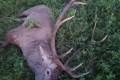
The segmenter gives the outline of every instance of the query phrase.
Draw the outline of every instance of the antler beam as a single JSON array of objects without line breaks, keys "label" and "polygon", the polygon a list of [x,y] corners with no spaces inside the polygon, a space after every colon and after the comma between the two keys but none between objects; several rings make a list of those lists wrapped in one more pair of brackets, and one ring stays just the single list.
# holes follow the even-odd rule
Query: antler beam
[{"label": "antler beam", "polygon": [[[60,14],[56,21],[55,26],[54,24],[54,29],[51,40],[51,46],[53,53],[53,54],[57,56],[57,53],[55,45],[55,40],[57,31],[58,31],[62,24],[72,19],[73,17],[74,19],[74,16],[70,17],[69,17],[65,19],[64,18],[67,13],[72,6],[78,5],[83,4],[81,5],[86,5],[86,3],[81,2],[74,0],[70,0],[70,2],[65,6],[63,10]],[[63,66],[62,62],[61,64],[58,65],[67,73],[72,77],[75,78],[81,77],[82,76],[88,74],[88,72],[80,75],[76,75],[71,72],[71,70],[73,71],[80,67],[82,65],[80,64],[74,68],[73,69],[68,69],[67,66]],[[63,54],[63,56],[65,56],[71,52],[72,50],[72,49],[67,52],[68,53]],[[68,60],[66,63],[67,63],[70,61]],[[70,60],[72,58],[71,56]]]}]

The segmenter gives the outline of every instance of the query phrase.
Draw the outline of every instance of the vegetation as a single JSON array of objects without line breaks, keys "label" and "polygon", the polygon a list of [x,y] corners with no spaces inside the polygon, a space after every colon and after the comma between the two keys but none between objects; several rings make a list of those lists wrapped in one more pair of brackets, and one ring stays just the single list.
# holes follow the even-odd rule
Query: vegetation
[{"label": "vegetation", "polygon": [[[57,51],[62,54],[63,53],[73,47],[74,48],[73,53],[77,53],[77,54],[73,60],[71,61],[69,65],[75,65],[81,63],[79,62],[84,63],[79,71],[82,72],[90,71],[91,73],[90,74],[80,78],[77,80],[119,80],[120,78],[120,0],[80,0],[87,3],[87,5],[85,6],[77,6],[73,8],[75,9],[71,9],[68,15],[75,15],[74,19],[64,24],[60,30],[57,36]],[[10,29],[17,26],[18,22],[15,20],[20,13],[26,9],[27,9],[35,5],[42,4],[44,4],[48,6],[52,9],[53,15],[52,15],[54,20],[59,14],[61,10],[64,6],[64,0],[0,0],[0,40],[4,42],[5,33]],[[26,64],[26,63],[22,55],[20,50],[14,46],[10,46],[4,49],[0,49],[0,80],[34,80],[34,76]],[[100,43],[95,43],[91,40],[93,27],[96,22],[96,28],[94,38],[97,41],[101,40],[104,36],[108,35],[107,39],[104,42]],[[70,80],[70,78],[64,74],[60,76],[60,80]]]}]

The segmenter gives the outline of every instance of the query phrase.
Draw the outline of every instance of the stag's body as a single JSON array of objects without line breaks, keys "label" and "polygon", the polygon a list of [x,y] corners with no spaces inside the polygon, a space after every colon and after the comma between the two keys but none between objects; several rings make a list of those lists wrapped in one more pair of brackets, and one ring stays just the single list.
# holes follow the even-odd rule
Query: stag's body
[{"label": "stag's body", "polygon": [[[51,13],[49,8],[43,5],[39,5],[41,6],[36,6],[22,13],[22,16],[26,16],[24,20],[23,24],[16,28],[11,30],[7,33],[7,42],[18,45],[21,49],[25,58],[26,59],[28,64],[35,74],[36,80],[56,80],[58,76],[58,71],[57,66],[54,62],[54,60],[52,54],[51,46],[50,45],[52,33],[53,25],[52,21],[50,17]],[[30,23],[26,23],[30,20],[34,20],[35,21],[35,25],[31,28],[28,28],[30,27],[25,25]]]}]

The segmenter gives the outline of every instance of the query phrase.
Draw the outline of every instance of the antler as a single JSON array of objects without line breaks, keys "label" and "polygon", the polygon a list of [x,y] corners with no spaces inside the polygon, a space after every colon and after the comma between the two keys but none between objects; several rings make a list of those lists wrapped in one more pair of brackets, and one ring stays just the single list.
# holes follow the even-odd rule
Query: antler
[{"label": "antler", "polygon": [[[64,22],[62,22],[62,20],[67,11],[67,12],[69,9],[73,5],[73,2],[75,1],[71,0],[65,7],[62,12],[60,13],[59,17],[58,17],[56,22],[54,26],[54,31],[52,36],[51,45],[52,46],[53,53],[56,54],[57,52],[56,52],[56,48],[55,48],[55,38],[56,38],[56,34],[58,30],[63,23],[71,19],[74,17],[71,17],[71,18],[67,19],[66,20],[63,20]],[[62,23],[61,23],[62,22]]]},{"label": "antler", "polygon": [[96,18],[97,20],[97,15],[95,15],[95,21],[94,26],[92,31],[91,42],[94,43],[101,43],[105,41],[107,39],[108,35],[104,36],[100,41],[95,41],[94,37],[96,28],[97,22]]},{"label": "antler", "polygon": [[[74,16],[69,17],[65,19],[64,18],[69,9],[73,6],[81,4],[84,5],[86,5],[86,3],[80,2],[75,0],[71,0],[65,7],[61,13],[60,13],[59,17],[58,17],[56,22],[54,26],[54,29],[51,40],[51,46],[54,56],[56,55],[58,58],[56,49],[55,44],[55,40],[57,31],[58,31],[62,24],[72,19]],[[68,68],[59,61],[58,60],[58,65],[67,73],[71,76],[71,77],[76,78],[83,76],[89,73],[89,72],[78,75],[72,73],[72,71],[74,71],[79,68],[82,64],[83,63],[81,63],[75,67],[73,68]],[[64,54],[61,56],[64,57],[69,54],[72,50],[72,48]],[[70,59],[66,62],[67,64],[72,57],[70,57]],[[74,53],[73,56],[75,55]]]},{"label": "antler", "polygon": [[79,2],[75,0],[71,0],[65,7],[61,13],[60,13],[59,17],[58,17],[56,22],[54,26],[54,31],[52,36],[51,45],[53,52],[54,54],[58,53],[56,51],[55,44],[55,40],[57,31],[58,31],[62,24],[66,22],[67,21],[71,20],[74,16],[69,17],[63,20],[63,19],[65,15],[72,6],[82,4],[83,5],[87,4],[85,3]]}]

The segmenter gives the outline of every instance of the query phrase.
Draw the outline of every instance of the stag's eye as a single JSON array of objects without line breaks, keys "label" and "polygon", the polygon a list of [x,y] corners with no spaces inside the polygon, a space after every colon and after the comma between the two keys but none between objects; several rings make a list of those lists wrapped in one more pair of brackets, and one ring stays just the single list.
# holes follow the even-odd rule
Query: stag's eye
[{"label": "stag's eye", "polygon": [[45,72],[49,75],[50,72],[49,71]]},{"label": "stag's eye", "polygon": [[51,74],[51,70],[49,69],[47,69],[45,73],[46,76],[50,76]]},{"label": "stag's eye", "polygon": [[46,69],[45,74],[45,79],[43,80],[49,80],[51,77],[51,69]]}]

